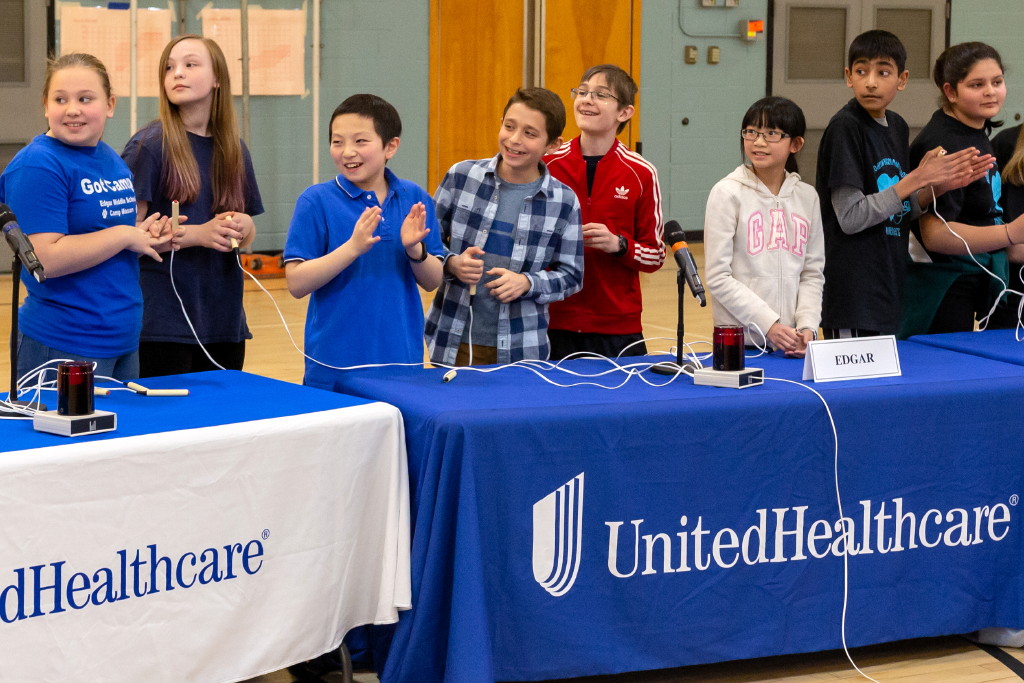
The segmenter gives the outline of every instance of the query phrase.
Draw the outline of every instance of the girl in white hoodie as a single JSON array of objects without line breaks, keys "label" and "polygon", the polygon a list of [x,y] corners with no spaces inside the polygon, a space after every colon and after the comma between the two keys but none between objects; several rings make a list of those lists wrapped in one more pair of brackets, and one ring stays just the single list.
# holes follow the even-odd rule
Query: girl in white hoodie
[{"label": "girl in white hoodie", "polygon": [[803,357],[808,342],[816,338],[820,319],[823,287],[824,243],[818,196],[813,188],[799,179],[794,156],[803,146],[806,125],[803,113],[795,103],[783,97],[766,97],[754,103],[744,116],[740,133],[745,162],[713,187],[707,201],[704,230],[707,286],[712,296],[714,325],[745,325],[747,343],[782,350],[786,356]]}]

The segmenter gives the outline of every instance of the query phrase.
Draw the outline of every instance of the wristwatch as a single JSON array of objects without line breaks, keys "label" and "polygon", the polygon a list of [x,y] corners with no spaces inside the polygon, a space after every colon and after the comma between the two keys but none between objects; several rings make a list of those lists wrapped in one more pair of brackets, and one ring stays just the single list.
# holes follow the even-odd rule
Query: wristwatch
[{"label": "wristwatch", "polygon": [[628,246],[628,241],[624,236],[620,235],[618,237],[619,245],[619,249],[613,255],[617,257],[623,256],[627,252]]},{"label": "wristwatch", "polygon": [[806,330],[812,332],[812,341],[818,339],[818,333],[816,329],[808,328],[809,327],[798,328],[797,333],[801,333]]}]

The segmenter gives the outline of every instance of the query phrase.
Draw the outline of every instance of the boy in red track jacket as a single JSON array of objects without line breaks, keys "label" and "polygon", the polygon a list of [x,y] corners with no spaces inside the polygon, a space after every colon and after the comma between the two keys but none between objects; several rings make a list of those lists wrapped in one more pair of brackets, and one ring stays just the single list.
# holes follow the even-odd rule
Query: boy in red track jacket
[{"label": "boy in red track jacket", "polygon": [[639,272],[652,272],[661,267],[665,257],[660,190],[656,168],[615,138],[633,115],[637,85],[629,75],[617,66],[605,64],[588,69],[572,92],[575,120],[582,133],[544,158],[552,175],[573,189],[581,204],[584,242],[584,287],[579,293],[549,306],[551,359],[561,359],[575,352],[589,352],[607,356],[646,354],[641,325],[642,301]]}]

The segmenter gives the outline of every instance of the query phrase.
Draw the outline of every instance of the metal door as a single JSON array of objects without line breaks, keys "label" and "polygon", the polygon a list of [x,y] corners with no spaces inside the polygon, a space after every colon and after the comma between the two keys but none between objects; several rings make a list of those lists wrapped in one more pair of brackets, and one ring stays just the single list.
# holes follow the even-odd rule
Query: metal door
[{"label": "metal door", "polygon": [[891,108],[906,119],[911,128],[911,137],[924,125],[938,106],[939,91],[930,78],[934,61],[946,46],[948,11],[948,0],[775,0],[770,25],[772,32],[772,50],[769,56],[771,92],[794,100],[803,110],[808,123],[807,143],[797,158],[804,181],[814,183],[817,151],[822,133],[829,120],[853,95],[845,85],[844,71],[848,46],[856,35],[874,28],[888,30],[900,38],[907,50],[908,85],[893,101]]}]

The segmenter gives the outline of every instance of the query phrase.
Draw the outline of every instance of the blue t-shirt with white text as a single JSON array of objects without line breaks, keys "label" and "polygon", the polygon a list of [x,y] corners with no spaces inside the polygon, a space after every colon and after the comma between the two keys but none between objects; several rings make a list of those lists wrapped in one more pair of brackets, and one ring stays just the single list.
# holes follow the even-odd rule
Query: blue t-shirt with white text
[{"label": "blue t-shirt with white text", "polygon": [[[94,147],[71,146],[46,135],[39,135],[15,156],[0,177],[0,201],[11,206],[25,235],[48,233],[84,235],[118,225],[134,225],[136,221],[136,200],[130,171],[114,150],[101,141]],[[48,277],[42,285],[23,272],[28,295],[20,310],[19,328],[23,334],[49,347],[95,358],[111,358],[137,350],[142,318],[142,297],[138,282],[139,268],[137,253],[124,250],[94,266],[62,277]]]}]

